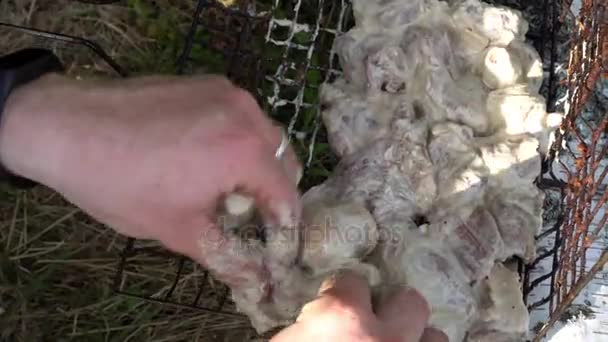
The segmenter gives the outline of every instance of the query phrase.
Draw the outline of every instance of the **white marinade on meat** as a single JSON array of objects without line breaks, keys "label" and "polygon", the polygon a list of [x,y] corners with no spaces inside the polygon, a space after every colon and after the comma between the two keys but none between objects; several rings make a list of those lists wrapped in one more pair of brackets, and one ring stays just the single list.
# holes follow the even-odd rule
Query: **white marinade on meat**
[{"label": "white marinade on meat", "polygon": [[384,297],[397,286],[408,285],[420,291],[429,303],[432,311],[430,324],[445,332],[452,341],[522,341],[528,330],[528,312],[523,302],[517,274],[507,261],[516,256],[530,262],[535,256],[534,238],[541,224],[543,193],[532,183],[541,170],[539,152],[547,149],[550,129],[560,123],[560,116],[546,114],[545,100],[539,93],[543,75],[542,64],[536,51],[523,40],[529,26],[517,10],[489,5],[476,0],[455,1],[450,4],[436,0],[353,0],[356,27],[336,39],[335,46],[344,74],[333,83],[324,85],[321,90],[322,115],[331,146],[342,161],[327,181],[304,194],[302,259],[299,265],[288,267],[277,261],[285,245],[294,244],[297,240],[271,241],[262,248],[273,278],[272,294],[260,302],[260,295],[250,296],[241,291],[233,294],[239,309],[248,315],[259,332],[293,321],[302,305],[314,297],[322,280],[337,270],[347,268],[365,275],[373,288],[376,299]]}]

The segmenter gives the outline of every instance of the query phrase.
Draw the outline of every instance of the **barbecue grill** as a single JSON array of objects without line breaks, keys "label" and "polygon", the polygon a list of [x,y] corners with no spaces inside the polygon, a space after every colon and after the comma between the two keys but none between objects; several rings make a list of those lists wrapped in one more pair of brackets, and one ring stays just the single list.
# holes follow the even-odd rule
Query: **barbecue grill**
[{"label": "barbecue grill", "polygon": [[[539,52],[544,63],[545,79],[541,93],[546,97],[548,112],[563,112],[567,115],[556,135],[556,140],[543,162],[536,184],[547,193],[544,228],[537,237],[538,257],[532,264],[519,264],[525,302],[532,313],[532,325],[537,327],[532,341],[539,341],[562,316],[587,284],[599,273],[608,261],[608,249],[600,240],[608,238],[608,204],[608,115],[606,107],[594,104],[598,84],[608,81],[608,5],[602,0],[583,0],[573,5],[571,0],[496,0],[492,2],[520,9],[531,24],[527,38]],[[320,120],[319,87],[342,73],[337,56],[332,48],[334,38],[350,29],[354,24],[350,0],[241,0],[227,7],[224,1],[198,0],[191,26],[184,40],[182,54],[176,57],[177,73],[188,74],[208,65],[205,56],[214,55],[222,62],[209,71],[223,72],[236,83],[252,92],[266,112],[286,126],[292,142],[306,166],[304,188],[317,184],[325,177],[336,161],[328,151],[326,134]],[[236,310],[229,296],[229,290],[213,280],[210,275],[192,262],[146,242],[130,239],[118,259],[114,287],[117,293],[168,304],[194,307],[221,318],[228,316],[248,322]],[[172,280],[163,289],[151,289],[149,293],[133,292],[129,287],[138,268],[133,265],[143,254],[166,258],[175,270]],[[128,72],[112,59],[94,40],[0,22],[3,27],[33,35],[63,46],[81,46],[90,50],[113,69],[117,76],[127,76]],[[83,1],[97,4],[117,2],[110,0]],[[192,274],[201,279],[192,283]]]}]

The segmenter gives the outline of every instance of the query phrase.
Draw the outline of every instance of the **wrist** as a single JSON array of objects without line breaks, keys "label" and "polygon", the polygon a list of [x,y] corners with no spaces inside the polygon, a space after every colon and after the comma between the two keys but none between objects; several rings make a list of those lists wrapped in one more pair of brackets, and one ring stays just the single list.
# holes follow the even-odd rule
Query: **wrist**
[{"label": "wrist", "polygon": [[47,185],[52,186],[54,181],[62,171],[61,165],[66,157],[70,153],[69,149],[72,132],[61,127],[68,119],[70,96],[65,96],[73,87],[67,78],[56,74],[47,74],[37,80],[19,87],[12,92],[5,103],[0,124],[0,160],[6,169],[16,175]]}]

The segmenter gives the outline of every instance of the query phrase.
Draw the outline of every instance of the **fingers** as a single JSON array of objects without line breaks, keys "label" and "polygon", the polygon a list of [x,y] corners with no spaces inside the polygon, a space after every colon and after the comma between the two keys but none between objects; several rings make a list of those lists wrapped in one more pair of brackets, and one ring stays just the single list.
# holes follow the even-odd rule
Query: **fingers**
[{"label": "fingers", "polygon": [[229,149],[236,151],[240,151],[238,165],[232,169],[226,171],[230,173],[225,176],[227,181],[237,187],[243,188],[244,192],[252,195],[256,200],[257,205],[263,205],[268,208],[275,210],[279,204],[291,204],[293,207],[298,201],[298,196],[297,189],[291,177],[286,171],[281,161],[275,158],[275,153],[280,143],[280,139],[278,139],[279,143],[271,145],[257,135],[249,135],[239,138],[239,141],[233,141],[236,145]]},{"label": "fingers", "polygon": [[449,342],[449,340],[447,336],[442,332],[436,329],[432,328],[426,328],[420,340],[420,342]]},{"label": "fingers", "polygon": [[381,304],[377,313],[377,317],[383,324],[386,329],[386,334],[390,336],[399,336],[401,341],[419,341],[423,335],[430,315],[430,310],[424,298],[415,289],[401,289],[390,296]]},{"label": "fingers", "polygon": [[275,125],[260,109],[257,103],[250,94],[241,89],[239,89],[232,94],[232,102],[236,109],[244,113],[249,120],[241,123],[241,127],[246,133],[236,150],[241,150],[245,148],[248,153],[242,153],[240,165],[244,166],[234,170],[236,185],[245,188],[245,193],[249,193],[254,197],[257,207],[262,210],[262,214],[268,217],[273,225],[278,227],[293,226],[297,223],[299,201],[296,185],[301,172],[301,167],[293,150],[289,147],[278,160],[276,154],[283,140],[283,131],[281,127]]},{"label": "fingers", "polygon": [[372,314],[371,294],[367,282],[364,278],[357,275],[351,272],[344,271],[337,274],[328,279],[322,284],[317,298],[304,306],[298,318],[298,321],[312,319],[322,313],[326,313],[329,311],[338,311],[335,313],[345,313]]},{"label": "fingers", "polygon": [[[249,117],[252,126],[270,146],[274,147],[273,154],[279,147],[282,142],[283,136],[283,129],[281,125],[277,124],[260,109],[258,104],[252,96],[244,90],[238,89],[234,100],[235,105]],[[297,186],[302,175],[302,167],[293,150],[290,146],[280,158],[285,168],[287,174]]]},{"label": "fingers", "polygon": [[230,101],[238,113],[242,114],[240,125],[245,132],[246,137],[235,150],[242,151],[240,165],[236,170],[226,170],[234,176],[229,182],[229,187],[239,192],[244,197],[253,198],[253,206],[261,215],[266,226],[266,238],[270,247],[273,251],[274,260],[280,263],[290,264],[297,257],[299,238],[296,228],[300,214],[300,204],[297,184],[302,174],[302,169],[292,148],[288,147],[278,159],[276,155],[277,151],[283,142],[283,129],[272,122],[260,109],[254,98],[246,91],[236,88],[230,95]]},{"label": "fingers", "polygon": [[[275,158],[273,150],[265,145],[258,148],[248,149],[252,152],[243,154],[241,161],[241,167],[231,172],[233,178],[230,182],[242,193],[253,197],[256,209],[260,212],[267,226],[276,230],[290,228],[294,230],[299,220],[300,212],[300,203],[298,190],[292,179],[287,173],[281,162]],[[294,240],[293,245],[297,247]]]}]

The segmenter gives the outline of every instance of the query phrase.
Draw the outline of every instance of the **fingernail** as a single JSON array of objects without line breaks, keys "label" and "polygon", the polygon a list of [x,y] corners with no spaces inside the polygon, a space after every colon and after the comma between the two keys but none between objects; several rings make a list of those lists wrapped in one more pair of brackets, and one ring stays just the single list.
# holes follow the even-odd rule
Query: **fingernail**
[{"label": "fingernail", "polygon": [[[349,269],[340,269],[335,271],[332,275],[323,281],[319,290],[321,292],[331,288],[334,288],[338,283],[343,282],[343,284],[352,284],[352,282],[360,279],[364,279],[362,276]],[[367,281],[365,278],[365,284]]]},{"label": "fingernail", "polygon": [[342,281],[351,274],[348,270],[338,269],[340,270],[337,270],[330,276],[324,280],[319,289],[319,293],[330,289],[336,287],[337,284]]},{"label": "fingernail", "polygon": [[422,342],[448,342],[449,340],[447,335],[441,331],[437,329],[433,328],[426,328],[424,331],[422,336],[420,340]]},{"label": "fingernail", "polygon": [[319,293],[326,291],[336,286],[338,275],[337,273],[332,275],[331,276],[323,281],[319,289]]}]

